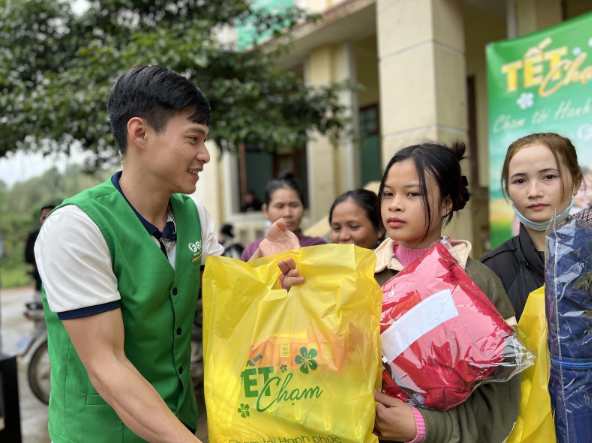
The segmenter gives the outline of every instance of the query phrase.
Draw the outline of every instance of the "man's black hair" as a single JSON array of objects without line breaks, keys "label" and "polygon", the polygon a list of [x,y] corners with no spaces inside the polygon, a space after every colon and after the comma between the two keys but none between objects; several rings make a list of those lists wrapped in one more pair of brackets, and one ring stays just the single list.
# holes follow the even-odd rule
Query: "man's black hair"
[{"label": "man's black hair", "polygon": [[55,204],[48,204],[40,208],[39,212],[40,216],[41,214],[45,209],[48,209],[53,210],[54,209],[59,205]]},{"label": "man's black hair", "polygon": [[188,108],[194,108],[190,118],[193,122],[205,125],[209,124],[211,109],[207,99],[196,85],[176,72],[159,66],[143,66],[131,68],[120,76],[109,96],[107,106],[113,135],[122,155],[125,155],[127,146],[127,124],[132,117],[139,117],[145,120],[158,133],[164,130],[169,119]]}]

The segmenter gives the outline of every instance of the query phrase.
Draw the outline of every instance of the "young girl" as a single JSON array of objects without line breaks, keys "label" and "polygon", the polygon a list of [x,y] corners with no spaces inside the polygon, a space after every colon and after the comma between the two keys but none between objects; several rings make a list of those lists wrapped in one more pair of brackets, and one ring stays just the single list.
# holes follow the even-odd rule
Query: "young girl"
[{"label": "young girl", "polygon": [[370,249],[375,249],[382,240],[384,236],[384,229],[381,224],[376,210],[377,200],[377,196],[373,191],[362,189],[345,192],[335,200],[330,210],[329,217],[329,223],[331,227],[331,242],[339,244],[349,244],[353,243],[357,246]]},{"label": "young girl", "polygon": [[[388,238],[375,251],[377,257],[376,280],[382,284],[423,254],[431,245],[441,239],[443,226],[450,221],[455,211],[462,210],[469,198],[466,179],[461,174],[460,162],[465,151],[464,145],[458,143],[451,148],[435,144],[424,144],[408,147],[396,153],[387,166],[381,183],[379,195],[381,219],[385,227]],[[410,406],[401,401],[376,392],[376,429],[381,439],[405,442],[446,443],[457,442],[486,443],[502,443],[510,433],[518,415],[520,395],[520,377],[515,377],[508,382],[486,384],[477,388],[466,401],[454,408],[446,411],[420,410]],[[500,281],[491,270],[479,262],[470,258],[471,244],[463,240],[451,240],[460,262],[472,279],[485,293],[508,323],[515,324],[514,312]]]},{"label": "young girl", "polygon": [[[303,236],[300,227],[301,221],[304,214],[304,199],[298,183],[292,174],[288,172],[284,172],[276,179],[269,182],[266,188],[265,195],[265,202],[262,209],[266,217],[272,224],[281,219],[283,219],[288,230],[297,235],[301,247],[325,244],[323,238]],[[263,239],[258,239],[247,246],[243,252],[241,259],[246,262],[251,259]]]},{"label": "young girl", "polygon": [[574,197],[578,191],[582,182],[582,175],[578,162],[576,151],[570,140],[554,133],[531,134],[511,144],[507,152],[502,171],[502,188],[512,202],[514,210],[520,222],[520,233],[482,257],[481,261],[492,270],[501,280],[519,319],[523,311],[529,294],[544,284],[544,264],[545,234],[551,218],[557,213],[560,219],[567,217],[574,203]]}]

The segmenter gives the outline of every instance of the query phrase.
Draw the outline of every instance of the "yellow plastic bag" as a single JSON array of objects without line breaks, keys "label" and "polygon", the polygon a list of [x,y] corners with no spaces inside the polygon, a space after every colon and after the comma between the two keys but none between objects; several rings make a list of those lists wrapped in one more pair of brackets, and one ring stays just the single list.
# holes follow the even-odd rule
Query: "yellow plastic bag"
[{"label": "yellow plastic bag", "polygon": [[555,431],[548,388],[549,374],[549,353],[547,343],[547,325],[545,309],[545,295],[544,286],[532,292],[529,296],[523,313],[518,324],[518,331],[521,341],[531,349],[536,351],[537,357],[534,365],[522,372],[521,395],[521,401],[518,419],[514,428],[507,441],[509,443],[556,443]]},{"label": "yellow plastic bag", "polygon": [[[349,245],[324,245],[306,248],[246,263],[226,257],[208,257],[203,284],[205,389],[208,420],[209,441],[215,443],[320,443],[377,442],[377,437],[372,433],[376,409],[372,390],[381,388],[381,351],[379,331],[382,291],[374,279],[375,257],[372,251]],[[280,287],[278,261],[292,256],[306,282],[288,291]]]}]

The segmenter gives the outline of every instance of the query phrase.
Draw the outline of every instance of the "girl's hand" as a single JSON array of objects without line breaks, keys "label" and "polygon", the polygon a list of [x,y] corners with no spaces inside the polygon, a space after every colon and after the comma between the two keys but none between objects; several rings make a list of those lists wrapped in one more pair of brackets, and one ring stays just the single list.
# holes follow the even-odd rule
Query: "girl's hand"
[{"label": "girl's hand", "polygon": [[284,288],[288,289],[295,285],[304,283],[304,277],[299,276],[299,272],[296,268],[296,262],[291,258],[289,258],[284,261],[283,260],[278,263],[279,268],[282,272],[280,279]]},{"label": "girl's hand", "polygon": [[271,226],[264,240],[260,243],[259,248],[262,256],[268,256],[276,253],[288,251],[300,248],[300,244],[297,236],[292,232],[287,229],[284,219],[279,219]]},{"label": "girl's hand", "polygon": [[376,418],[375,427],[381,439],[407,442],[415,439],[417,432],[415,418],[411,406],[410,406],[398,399],[390,397],[375,390],[374,394],[376,402]]}]

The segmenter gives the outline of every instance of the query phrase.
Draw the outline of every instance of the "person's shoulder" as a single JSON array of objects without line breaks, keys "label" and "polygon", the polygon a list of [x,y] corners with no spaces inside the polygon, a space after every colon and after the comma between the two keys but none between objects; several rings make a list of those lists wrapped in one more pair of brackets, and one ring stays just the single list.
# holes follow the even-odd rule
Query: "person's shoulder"
[{"label": "person's shoulder", "polygon": [[478,275],[481,280],[490,280],[499,281],[499,277],[497,275],[490,267],[478,260],[468,257],[467,262],[466,269],[470,276],[473,277],[473,275]]},{"label": "person's shoulder", "polygon": [[470,258],[467,261],[466,269],[468,274],[473,281],[486,295],[498,310],[504,319],[512,318],[515,314],[503,284],[499,276],[489,267],[477,260]]},{"label": "person's shoulder", "polygon": [[177,194],[182,197],[182,201],[186,204],[193,205],[196,207],[200,219],[211,218],[210,214],[206,207],[201,200],[200,200],[194,195]]},{"label": "person's shoulder", "polygon": [[494,260],[504,260],[515,255],[515,253],[518,248],[518,237],[514,236],[503,243],[496,248],[485,254],[481,257],[480,261],[483,263]]},{"label": "person's shoulder", "polygon": [[253,250],[254,253],[254,251],[264,239],[265,238],[259,238],[249,244],[245,247],[245,251],[248,250]]},{"label": "person's shoulder", "polygon": [[252,242],[246,246],[242,253],[241,260],[246,262],[250,259],[257,249],[259,245],[263,240],[265,238],[261,238]]},{"label": "person's shoulder", "polygon": [[68,227],[72,227],[74,225],[96,225],[87,214],[79,207],[73,204],[67,204],[52,211],[52,212],[46,219],[39,233],[41,234],[51,229],[64,229]]},{"label": "person's shoulder", "polygon": [[[113,194],[118,192],[110,178],[102,183],[82,191],[69,198],[64,200],[62,208],[72,205],[76,206],[80,205],[84,206],[89,204],[93,201],[105,197],[110,198]],[[52,212],[57,212],[57,209]]]},{"label": "person's shoulder", "polygon": [[517,236],[508,240],[493,250],[481,257],[480,262],[491,270],[502,282],[507,291],[510,288],[520,270],[520,261],[518,255],[519,246],[518,237]]},{"label": "person's shoulder", "polygon": [[307,240],[307,244],[310,246],[321,245],[326,244],[326,242],[323,238],[319,237],[305,237]]}]

